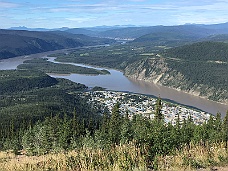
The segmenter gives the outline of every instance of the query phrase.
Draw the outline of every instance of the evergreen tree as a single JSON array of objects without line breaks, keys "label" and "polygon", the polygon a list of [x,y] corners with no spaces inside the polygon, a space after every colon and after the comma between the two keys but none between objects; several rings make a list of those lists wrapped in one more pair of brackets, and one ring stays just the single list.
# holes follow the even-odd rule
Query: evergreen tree
[{"label": "evergreen tree", "polygon": [[62,122],[63,123],[59,125],[59,131],[58,135],[59,133],[58,137],[59,141],[59,146],[64,149],[67,149],[68,146],[71,138],[70,133],[71,133],[70,126],[67,116],[66,112],[64,115],[64,117]]},{"label": "evergreen tree", "polygon": [[94,133],[95,129],[94,122],[92,118],[89,119],[88,127],[88,129],[87,127],[89,134],[90,132],[91,137]]},{"label": "evergreen tree", "polygon": [[215,132],[214,137],[215,142],[219,142],[222,141],[222,124],[221,113],[217,113],[215,122],[214,131]]},{"label": "evergreen tree", "polygon": [[176,125],[174,127],[175,133],[174,137],[175,135],[176,139],[177,145],[176,143],[178,149],[179,147],[181,136],[181,126],[180,119],[180,115],[178,112],[176,120]]},{"label": "evergreen tree", "polygon": [[104,133],[108,133],[110,118],[110,117],[108,113],[109,112],[105,112],[103,115],[102,120],[101,131]]},{"label": "evergreen tree", "polygon": [[228,111],[227,111],[223,121],[223,127],[222,125],[223,132],[222,130],[223,134],[223,141],[225,141],[226,147],[227,149],[228,147]]},{"label": "evergreen tree", "polygon": [[180,121],[180,114],[178,113],[177,115],[175,129],[176,127],[177,132],[180,133],[181,126]]},{"label": "evergreen tree", "polygon": [[72,141],[76,140],[76,138],[80,136],[81,132],[80,130],[80,126],[77,114],[76,109],[74,109],[73,116],[71,124],[72,136]]},{"label": "evergreen tree", "polygon": [[190,143],[192,139],[194,130],[194,122],[193,124],[192,120],[190,116],[186,122],[185,118],[181,129],[181,140],[183,144],[187,144],[189,146]]},{"label": "evergreen tree", "polygon": [[110,119],[109,128],[109,134],[111,142],[114,143],[118,144],[120,140],[120,133],[121,129],[120,131],[121,125],[121,117],[119,109],[120,108],[120,104],[118,103],[116,103],[113,108],[112,110],[112,114]]},{"label": "evergreen tree", "polygon": [[102,117],[102,120],[100,128],[95,133],[95,138],[98,146],[102,147],[100,148],[108,147],[111,143],[109,132],[109,127],[110,117],[108,111],[105,111]]},{"label": "evergreen tree", "polygon": [[219,142],[222,140],[222,124],[221,115],[222,114],[218,113],[217,114],[215,117],[211,116],[208,122],[207,127],[208,136],[208,140],[210,143]]},{"label": "evergreen tree", "polygon": [[161,114],[162,106],[161,98],[159,97],[156,102],[155,109],[155,120],[160,122],[161,121],[164,119],[162,112]]},{"label": "evergreen tree", "polygon": [[129,118],[128,111],[126,111],[124,118],[123,123],[121,127],[121,143],[128,143],[131,139],[132,141],[132,135],[133,137],[132,133],[131,124]]}]

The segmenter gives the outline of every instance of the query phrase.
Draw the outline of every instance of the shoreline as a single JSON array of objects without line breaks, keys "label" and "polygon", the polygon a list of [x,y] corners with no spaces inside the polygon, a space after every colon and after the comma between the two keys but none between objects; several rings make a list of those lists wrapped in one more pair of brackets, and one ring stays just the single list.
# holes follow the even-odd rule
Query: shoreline
[{"label": "shoreline", "polygon": [[224,103],[222,102],[216,101],[209,99],[205,96],[200,96],[193,93],[190,93],[187,91],[180,90],[173,87],[167,86],[165,86],[159,83],[156,83],[152,81],[140,79],[137,79],[130,76],[124,74],[124,76],[126,76],[128,78],[134,79],[140,81],[144,81],[148,83],[151,83],[161,86],[172,89],[173,90],[175,90],[179,92],[188,94],[189,95],[204,99],[209,101],[218,103],[219,104],[227,106],[227,111],[228,109],[228,103]]}]

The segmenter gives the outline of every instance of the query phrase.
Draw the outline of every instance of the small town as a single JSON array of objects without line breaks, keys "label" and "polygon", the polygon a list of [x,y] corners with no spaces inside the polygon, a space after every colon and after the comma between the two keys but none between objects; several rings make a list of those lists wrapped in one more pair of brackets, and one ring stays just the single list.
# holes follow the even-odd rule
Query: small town
[{"label": "small town", "polygon": [[[93,104],[93,105],[98,107],[99,106],[105,108],[105,107],[110,111],[111,111],[114,104],[118,102],[120,103],[120,110],[123,115],[127,110],[130,118],[134,114],[139,114],[152,119],[154,118],[155,107],[156,101],[157,99],[149,96],[138,94],[127,93],[123,92],[105,91],[89,91],[91,92],[86,92],[82,93],[82,97],[86,97],[89,99],[88,103]],[[192,119],[194,123],[198,125],[203,123],[209,120],[210,116],[210,114],[205,112],[182,105],[169,102],[162,100],[162,115],[163,113],[165,123],[170,123],[175,126],[177,118],[179,114],[180,123],[181,123],[185,120],[186,120],[191,116]]]}]

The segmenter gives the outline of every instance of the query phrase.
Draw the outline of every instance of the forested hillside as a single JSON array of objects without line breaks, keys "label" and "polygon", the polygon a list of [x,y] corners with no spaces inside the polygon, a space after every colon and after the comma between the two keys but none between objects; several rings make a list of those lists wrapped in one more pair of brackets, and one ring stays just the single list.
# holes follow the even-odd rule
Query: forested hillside
[{"label": "forested hillside", "polygon": [[146,34],[137,38],[130,43],[137,44],[141,44],[139,45],[145,44],[149,44],[152,46],[164,46],[168,48],[173,47],[183,46],[183,45],[206,41],[219,42],[223,42],[227,43],[228,42],[228,38],[227,34],[222,34],[223,32],[220,34],[211,30],[203,30],[203,28],[198,27],[198,29],[195,25],[195,29],[193,26],[188,29],[186,29],[188,28],[183,26],[179,26],[179,28],[167,29],[163,29]]},{"label": "forested hillside", "polygon": [[[82,91],[88,88],[84,85],[75,83],[64,79],[56,79],[49,76],[41,72],[37,71],[27,71],[13,70],[11,71],[0,71],[0,113],[0,125],[8,127],[12,121],[16,124],[15,131],[19,131],[16,127],[21,124],[27,127],[30,123],[34,123],[39,120],[43,120],[47,116],[51,116],[51,114],[57,114],[61,116],[65,113],[68,114],[72,112],[77,108],[78,115],[84,118],[88,118],[90,115],[92,110],[96,110],[88,106],[85,101],[78,96],[69,93],[73,92]],[[90,117],[96,117],[95,115]]]},{"label": "forested hillside", "polygon": [[211,100],[219,101],[227,104],[228,100],[228,82],[227,78],[228,68],[228,45],[224,43],[214,42],[202,42],[200,43],[194,43],[194,44],[165,50],[163,53],[159,53],[156,57],[143,60],[133,63],[126,68],[125,73],[128,76],[136,78],[154,82],[170,87],[196,95],[206,97]]},{"label": "forested hillside", "polygon": [[42,88],[51,86],[57,84],[57,80],[43,73],[39,72],[34,72],[36,71],[31,72],[20,70],[21,71],[14,70],[12,71],[0,71],[0,85],[1,83],[0,89],[0,93],[1,95],[8,94],[17,93],[23,91],[27,91],[36,88]]},{"label": "forested hillside", "polygon": [[189,45],[178,47],[166,50],[166,54],[162,54],[165,56],[173,58],[177,58],[181,60],[198,61],[202,61],[206,62],[213,61],[211,62],[219,61],[222,63],[227,63],[228,61],[228,44],[219,42],[198,42],[200,43],[196,43]]},{"label": "forested hillside", "polygon": [[228,34],[221,34],[217,35],[212,35],[202,39],[201,41],[208,41],[221,42],[228,43]]},{"label": "forested hillside", "polygon": [[7,170],[56,170],[60,171],[65,170],[135,170],[147,170],[149,169],[160,170],[169,168],[178,170],[187,168],[195,169],[226,165],[228,160],[227,148],[228,134],[228,112],[223,120],[218,112],[215,118],[212,115],[208,121],[200,125],[194,125],[192,115],[180,122],[180,115],[177,114],[175,125],[164,122],[164,116],[161,111],[163,106],[161,98],[158,98],[154,105],[154,118],[146,117],[139,114],[133,114],[129,115],[127,111],[121,114],[120,109],[121,104],[117,101],[113,106],[111,110],[89,103],[90,97],[85,95],[81,96],[80,92],[86,90],[86,86],[63,79],[58,79],[52,78],[39,71],[10,70],[12,71],[0,71],[0,90],[1,94],[0,99],[0,169]]},{"label": "forested hillside", "polygon": [[68,33],[56,32],[38,32],[34,31],[12,30],[0,30],[0,40],[1,38],[0,47],[0,59],[4,59],[17,56],[32,54],[42,52],[50,51],[59,49],[70,48],[81,47],[79,46],[97,45],[111,43],[114,41],[112,40],[96,38],[92,38],[84,35],[77,35]]}]

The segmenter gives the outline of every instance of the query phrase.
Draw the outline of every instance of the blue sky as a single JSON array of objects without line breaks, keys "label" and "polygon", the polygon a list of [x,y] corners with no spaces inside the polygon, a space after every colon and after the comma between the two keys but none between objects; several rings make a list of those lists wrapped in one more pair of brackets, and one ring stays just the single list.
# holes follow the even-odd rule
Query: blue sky
[{"label": "blue sky", "polygon": [[83,27],[89,27],[105,25],[129,25],[127,24],[136,25],[150,26],[159,25],[178,25],[188,23],[207,24],[228,22],[228,0],[171,0],[0,0],[0,28],[6,28],[18,26],[24,26],[32,28],[53,28],[68,27],[72,28]]}]

